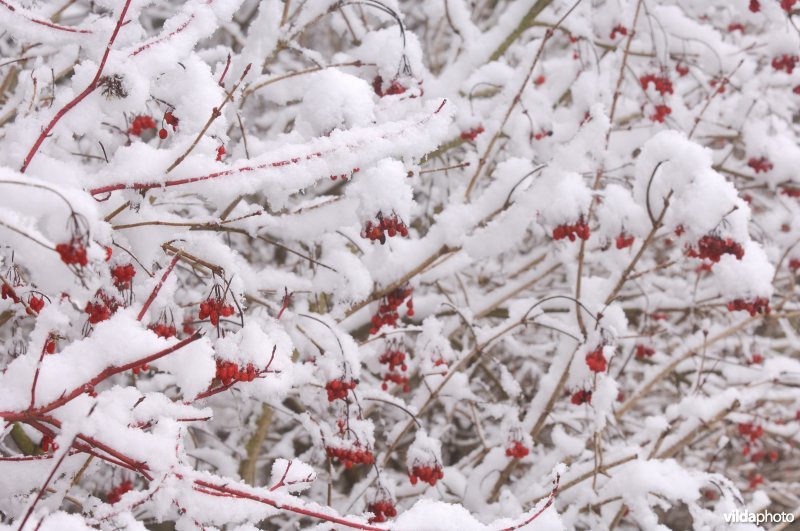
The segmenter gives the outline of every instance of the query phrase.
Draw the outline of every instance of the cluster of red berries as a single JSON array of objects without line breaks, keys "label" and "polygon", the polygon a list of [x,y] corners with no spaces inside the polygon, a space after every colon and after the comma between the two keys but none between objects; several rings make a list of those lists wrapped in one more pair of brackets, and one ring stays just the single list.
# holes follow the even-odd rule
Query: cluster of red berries
[{"label": "cluster of red berries", "polygon": [[406,358],[406,353],[396,348],[390,348],[379,357],[379,362],[384,365],[388,365],[388,372],[383,377],[382,390],[388,390],[388,382],[392,382],[403,386],[403,391],[407,393],[410,389],[408,384],[409,380],[407,376],[397,371],[397,367],[402,372],[407,372],[407,366],[405,362]]},{"label": "cluster of red berries", "polygon": [[428,465],[414,465],[411,470],[408,471],[409,478],[412,485],[416,485],[419,480],[429,484],[430,486],[434,486],[438,480],[443,479],[444,475],[442,469],[437,463],[432,466]]},{"label": "cluster of red berries", "polygon": [[249,362],[245,368],[240,368],[235,362],[216,360],[216,378],[220,380],[225,385],[231,384],[232,382],[241,381],[249,382],[254,380],[258,375],[258,370]]},{"label": "cluster of red berries", "polygon": [[[164,120],[167,124],[172,126],[173,132],[175,132],[179,123],[179,119],[170,111],[167,111],[164,116]],[[163,140],[167,138],[168,134],[166,128],[162,127],[159,131],[159,138]]]},{"label": "cluster of red berries", "polygon": [[88,320],[89,324],[96,324],[109,319],[111,315],[115,313],[119,307],[119,303],[116,299],[106,294],[103,290],[99,290],[95,295],[94,301],[88,301],[83,311],[89,315]]},{"label": "cluster of red berries", "polygon": [[607,367],[607,361],[603,353],[603,346],[601,345],[594,350],[588,353],[585,359],[587,365],[591,371],[596,373],[605,372]]},{"label": "cluster of red berries", "polygon": [[757,159],[755,158],[750,158],[747,163],[748,166],[754,170],[757,174],[763,172],[765,173],[773,169],[773,164],[767,158],[763,156]]},{"label": "cluster of red berries", "polygon": [[37,296],[31,295],[28,300],[28,304],[29,310],[26,310],[29,315],[38,314],[43,308],[45,304],[43,297],[39,297]]},{"label": "cluster of red berries", "polygon": [[12,287],[6,283],[3,283],[0,291],[2,295],[2,299],[5,300],[9,298],[15,303],[19,303],[20,299]]},{"label": "cluster of red berries", "polygon": [[361,236],[372,241],[380,241],[381,244],[385,244],[387,236],[392,237],[399,235],[402,237],[408,237],[408,230],[403,221],[398,218],[395,213],[389,216],[384,216],[382,212],[378,212],[375,221],[368,221],[361,233]]},{"label": "cluster of red berries", "polygon": [[727,309],[732,312],[735,311],[747,311],[751,316],[755,316],[757,314],[769,314],[771,310],[769,306],[769,299],[762,297],[757,297],[751,301],[747,301],[743,299],[738,299],[728,302]]},{"label": "cluster of red berries", "polygon": [[210,297],[200,303],[199,319],[202,320],[209,319],[212,325],[217,326],[219,322],[220,317],[229,317],[233,315],[234,309],[232,305],[227,304],[220,298],[214,298]]},{"label": "cluster of red berries", "polygon": [[156,124],[152,117],[148,115],[139,115],[134,118],[128,131],[130,135],[131,134],[135,136],[140,136],[145,130],[154,129],[156,128]]},{"label": "cluster of red berries", "polygon": [[329,402],[332,402],[338,399],[346,400],[349,391],[355,389],[359,381],[355,380],[346,381],[343,379],[335,379],[337,380],[332,380],[326,383],[325,388],[326,389]]},{"label": "cluster of red berries", "polygon": [[[338,175],[330,175],[330,180],[335,181],[339,178],[343,181],[347,181],[349,176],[345,173]],[[357,174],[360,170],[361,169],[357,167],[351,170],[349,177],[351,179],[356,172]]]},{"label": "cluster of red berries", "polygon": [[510,446],[505,449],[505,455],[512,458],[517,459],[522,459],[530,453],[529,449],[520,441],[516,440]]},{"label": "cluster of red berries", "polygon": [[404,301],[406,302],[407,316],[414,316],[413,301],[411,297],[413,290],[409,285],[405,287],[399,287],[385,296],[380,305],[377,312],[371,319],[371,325],[370,334],[375,335],[383,325],[396,327],[399,319],[399,312],[397,311]]},{"label": "cluster of red berries", "polygon": [[121,497],[126,493],[133,489],[133,483],[129,480],[125,480],[118,485],[111,489],[106,495],[106,499],[109,504],[114,504],[120,501]]},{"label": "cluster of red berries", "polygon": [[360,464],[372,465],[375,461],[373,453],[367,448],[362,448],[357,443],[354,449],[326,447],[326,454],[329,458],[338,460],[346,469],[350,469],[353,465]]},{"label": "cluster of red berries", "polygon": [[798,56],[794,55],[790,55],[784,54],[784,55],[772,58],[771,64],[774,69],[779,71],[782,70],[786,71],[787,74],[791,74],[796,66],[799,60]]},{"label": "cluster of red berries", "polygon": [[672,94],[673,92],[673,87],[670,79],[665,75],[647,74],[640,77],[640,82],[643,89],[647,90],[650,84],[653,83],[656,91],[660,94],[663,95],[667,93]]},{"label": "cluster of red berries", "polygon": [[780,193],[788,197],[796,198],[800,198],[800,187],[782,186]]},{"label": "cluster of red berries", "polygon": [[376,76],[373,80],[372,86],[375,93],[380,97],[391,95],[398,95],[406,92],[407,88],[401,84],[396,80],[392,80],[387,89],[383,90],[383,80],[381,76]]},{"label": "cluster of red berries", "polygon": [[788,13],[791,14],[793,6],[798,1],[796,0],[781,0],[780,3],[781,8]]},{"label": "cluster of red berries", "polygon": [[590,228],[581,215],[577,222],[573,224],[560,224],[553,229],[552,234],[554,240],[561,240],[567,238],[571,241],[575,241],[576,236],[583,240],[588,240],[590,236]]},{"label": "cluster of red berries", "polygon": [[377,500],[367,506],[367,511],[373,513],[373,517],[369,518],[368,523],[381,523],[386,522],[388,518],[392,518],[397,515],[397,511],[392,501],[387,499]]},{"label": "cluster of red berries", "polygon": [[762,437],[764,433],[764,428],[760,425],[755,425],[752,423],[738,423],[738,432],[741,437],[748,438],[750,443],[755,443],[758,439]]},{"label": "cluster of red berries", "polygon": [[616,249],[621,249],[629,247],[634,243],[635,238],[634,236],[626,235],[626,233],[622,232],[615,238]]},{"label": "cluster of red berries", "polygon": [[730,238],[723,239],[717,236],[711,235],[704,235],[697,243],[697,249],[690,247],[687,250],[687,256],[694,258],[706,259],[716,263],[720,261],[722,255],[727,254],[733,255],[740,261],[744,255],[744,250],[741,245]]},{"label": "cluster of red berries", "polygon": [[474,141],[478,135],[484,132],[484,128],[481,126],[480,126],[461,132],[460,139],[467,141]]},{"label": "cluster of red berries", "polygon": [[83,241],[79,238],[73,238],[69,243],[61,243],[56,245],[56,250],[60,256],[62,261],[67,265],[75,265],[85,267],[88,263],[87,253]]},{"label": "cluster of red berries", "polygon": [[612,30],[612,31],[610,35],[610,39],[612,40],[616,39],[616,35],[619,34],[623,36],[627,36],[628,32],[627,28],[621,24],[617,24]]},{"label": "cluster of red berries", "polygon": [[142,365],[135,367],[131,370],[134,375],[139,375],[141,372],[145,372],[149,370],[149,366],[146,364],[142,364]]},{"label": "cluster of red berries", "polygon": [[173,337],[177,335],[177,330],[173,323],[168,325],[166,322],[158,322],[148,326],[149,329],[155,333],[158,337],[167,338]]},{"label": "cluster of red berries", "polygon": [[592,390],[578,390],[572,394],[570,400],[572,404],[577,405],[581,405],[585,403],[591,404],[592,394]]},{"label": "cluster of red berries", "polygon": [[758,463],[762,461],[767,458],[772,462],[776,462],[779,458],[779,453],[774,450],[768,452],[764,450],[758,450],[751,455],[750,460],[754,463]]},{"label": "cluster of red berries", "polygon": [[646,357],[651,357],[655,354],[655,350],[642,344],[637,344],[635,348],[635,357],[638,359],[643,359]]},{"label": "cluster of red berries", "polygon": [[649,117],[653,122],[664,123],[667,116],[671,114],[672,110],[668,105],[662,104],[658,104],[654,106],[654,113]]},{"label": "cluster of red berries", "polygon": [[119,265],[111,268],[111,274],[114,285],[118,290],[123,291],[130,288],[132,280],[136,274],[135,268],[131,263],[123,265]]},{"label": "cluster of red berries", "polygon": [[40,447],[43,452],[50,453],[55,451],[58,449],[58,445],[54,442],[54,438],[49,435],[43,435],[40,443]]}]

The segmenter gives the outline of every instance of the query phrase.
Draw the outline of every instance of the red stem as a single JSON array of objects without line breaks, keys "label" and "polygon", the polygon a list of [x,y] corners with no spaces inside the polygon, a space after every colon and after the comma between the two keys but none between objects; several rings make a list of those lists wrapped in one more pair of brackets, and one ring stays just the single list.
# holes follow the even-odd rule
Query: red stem
[{"label": "red stem", "polygon": [[42,347],[41,353],[39,358],[37,364],[31,389],[31,399],[29,409],[33,409],[35,404],[35,400],[36,388],[40,372],[41,365],[45,355],[48,342],[50,339],[49,334],[48,337],[45,341]]},{"label": "red stem", "polygon": [[47,21],[34,18],[26,13],[19,11],[13,6],[3,0],[0,0],[0,5],[6,7],[9,11],[18,13],[21,16],[34,23],[53,29],[61,31],[73,33],[88,34],[92,33],[90,30],[74,28],[60,25]]},{"label": "red stem", "polygon": [[[234,496],[241,499],[247,499],[266,504],[274,507],[310,517],[356,529],[371,531],[385,531],[385,528],[373,526],[347,520],[343,518],[326,514],[301,507],[292,506],[270,499],[226,486],[216,485],[207,481],[195,480],[195,485],[225,494]],[[202,489],[195,489],[202,492]]]},{"label": "red stem", "polygon": [[137,320],[141,321],[150,306],[158,294],[164,283],[182,255],[180,252],[176,254],[160,280],[156,285],[149,296],[138,315]]},{"label": "red stem", "polygon": [[24,173],[44,141],[61,118],[96,89],[112,46],[119,32],[130,4],[132,0],[125,0],[124,6],[117,21],[115,28],[109,40],[97,71],[93,80],[81,93],[59,110],[50,122],[41,133],[26,157],[20,170],[21,173]]},{"label": "red stem", "polygon": [[201,332],[196,332],[195,334],[169,347],[151,355],[118,367],[109,367],[102,371],[88,382],[79,386],[56,400],[38,409],[32,409],[23,412],[5,411],[0,411],[0,417],[9,422],[18,421],[25,421],[33,416],[39,415],[47,413],[64,405],[100,383],[111,376],[127,371],[144,364],[148,364],[156,360],[166,356],[178,350],[202,337]]},{"label": "red stem", "polygon": [[224,79],[229,69],[231,62],[231,57],[228,53],[226,65],[220,77],[218,84],[222,87],[223,85]]},{"label": "red stem", "polygon": [[[134,183],[130,184],[118,183],[88,190],[91,196],[95,196],[125,189],[137,190],[142,191],[159,188],[164,188],[194,183],[264,169],[270,167],[274,168],[295,165],[305,160],[311,160],[335,153],[342,147],[313,153],[300,157],[265,163],[254,166],[248,166],[221,171],[201,176],[154,183]],[[443,100],[441,105],[432,114],[418,121],[416,125],[421,125],[429,121],[432,116],[439,113],[447,101]],[[360,147],[360,144],[346,144],[343,148],[354,149]],[[388,139],[388,135],[382,135],[381,139]]]}]

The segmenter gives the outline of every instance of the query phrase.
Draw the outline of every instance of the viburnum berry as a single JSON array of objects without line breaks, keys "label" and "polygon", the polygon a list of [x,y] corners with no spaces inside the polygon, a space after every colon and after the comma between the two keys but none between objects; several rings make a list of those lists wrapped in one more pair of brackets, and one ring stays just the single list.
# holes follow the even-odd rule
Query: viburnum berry
[{"label": "viburnum berry", "polygon": [[655,350],[642,344],[637,344],[635,350],[635,355],[637,359],[643,359],[646,357],[651,357],[655,354]]},{"label": "viburnum berry", "polygon": [[789,269],[793,271],[797,271],[800,267],[800,258],[791,258],[788,265]]},{"label": "viburnum berry", "polygon": [[587,365],[592,372],[605,372],[607,368],[607,361],[603,353],[603,346],[601,345],[594,350],[588,353],[585,359]]},{"label": "viburnum berry", "polygon": [[617,24],[612,30],[610,37],[611,40],[615,40],[618,33],[623,36],[627,36],[628,32],[627,28],[621,24]]},{"label": "viburnum berry", "polygon": [[88,301],[83,311],[89,315],[88,320],[89,324],[97,324],[110,318],[110,316],[116,312],[120,305],[118,301],[104,292],[103,290],[98,290],[95,295],[94,301]]},{"label": "viburnum berry", "polygon": [[654,106],[655,112],[648,117],[654,122],[664,123],[666,116],[670,115],[672,111],[668,105],[662,104],[658,104]]},{"label": "viburnum berry", "polygon": [[162,140],[167,138],[168,134],[167,130],[165,128],[161,128],[158,133],[160,139],[162,139]]},{"label": "viburnum berry", "polygon": [[757,173],[765,173],[773,169],[773,164],[767,158],[762,156],[758,158],[750,158],[746,164],[751,168]]},{"label": "viburnum berry", "polygon": [[760,364],[763,363],[764,359],[763,355],[759,353],[754,353],[748,361],[747,360],[748,365],[756,364]]},{"label": "viburnum berry", "polygon": [[52,436],[45,434],[42,438],[40,442],[40,447],[42,451],[46,453],[50,453],[54,452],[58,449],[58,445],[54,442],[54,438]]},{"label": "viburnum berry", "polygon": [[231,304],[226,304],[221,298],[208,296],[208,298],[200,303],[199,318],[201,320],[208,319],[213,326],[218,326],[220,317],[231,317],[234,313],[234,308]]},{"label": "viburnum berry", "polygon": [[592,392],[591,390],[576,390],[571,396],[570,400],[572,404],[577,405],[581,405],[585,403],[591,404]]},{"label": "viburnum berry", "polygon": [[543,139],[544,138],[549,137],[553,135],[553,131],[549,130],[544,130],[544,129],[532,135],[533,139],[538,141]]},{"label": "viburnum berry", "polygon": [[800,85],[796,85],[793,89],[793,93],[799,95],[800,95]]},{"label": "viburnum berry", "polygon": [[411,469],[407,471],[411,484],[415,486],[419,480],[420,481],[427,483],[431,486],[435,486],[437,481],[443,479],[444,475],[441,466],[435,464],[433,465],[414,465]]},{"label": "viburnum berry", "polygon": [[634,243],[635,237],[628,235],[622,231],[615,239],[616,248],[621,249],[629,247]]},{"label": "viburnum berry", "polygon": [[222,145],[217,148],[216,153],[216,161],[221,161],[223,157],[226,153],[226,148]]},{"label": "viburnum berry", "polygon": [[149,366],[146,364],[142,364],[142,365],[135,367],[131,370],[134,375],[139,375],[141,372],[145,372],[149,370]]},{"label": "viburnum berry", "polygon": [[371,319],[371,324],[370,335],[376,334],[382,326],[396,327],[400,316],[398,310],[404,301],[406,302],[407,314],[410,318],[414,315],[413,302],[411,295],[414,289],[409,286],[397,288],[388,294],[382,299],[377,313]]},{"label": "viburnum berry", "polygon": [[353,465],[360,464],[372,465],[375,461],[374,455],[369,448],[362,448],[360,444],[356,443],[354,448],[326,447],[326,453],[327,457],[337,460],[344,465],[345,469],[350,469]]},{"label": "viburnum berry", "polygon": [[138,115],[133,119],[130,127],[128,131],[131,134],[135,136],[141,136],[145,130],[154,129],[157,127],[155,122],[153,118],[148,115]]},{"label": "viburnum berry", "polygon": [[795,55],[791,55],[785,54],[783,55],[774,57],[771,62],[772,68],[779,71],[784,70],[787,74],[791,74],[796,66],[800,58]]},{"label": "viburnum berry", "polygon": [[84,267],[88,264],[88,259],[85,246],[82,238],[73,238],[69,243],[61,243],[56,245],[56,250],[60,256],[62,261],[67,265],[72,265]]},{"label": "viburnum berry", "polygon": [[552,234],[554,240],[561,240],[567,238],[571,241],[575,241],[576,237],[585,241],[589,239],[590,235],[590,229],[583,216],[580,216],[577,222],[573,224],[560,224],[553,229]]},{"label": "viburnum berry", "polygon": [[150,324],[147,328],[155,333],[158,337],[167,338],[173,337],[177,335],[177,330],[174,324],[169,324],[169,325],[165,322],[159,321],[159,322]]},{"label": "viburnum berry", "polygon": [[537,86],[543,85],[546,81],[546,77],[543,75],[538,75],[534,80],[534,84]]},{"label": "viburnum berry", "polygon": [[388,365],[388,371],[383,376],[382,390],[388,390],[388,382],[392,382],[403,386],[403,391],[407,393],[410,389],[408,384],[409,378],[405,375],[397,371],[398,367],[401,372],[407,371],[406,358],[406,353],[401,350],[392,344],[379,358],[379,362],[383,365]]},{"label": "viburnum berry", "polygon": [[384,82],[381,76],[376,76],[373,80],[372,86],[375,93],[380,97],[391,95],[397,95],[405,93],[408,88],[404,86],[397,80],[392,80],[387,88],[384,91]]},{"label": "viburnum berry", "polygon": [[44,347],[44,352],[48,354],[54,354],[56,349],[56,345],[57,335],[51,333],[48,338],[45,342]]},{"label": "viburnum berry", "polygon": [[111,268],[111,274],[113,283],[118,290],[123,291],[131,287],[131,283],[136,274],[136,270],[133,264],[129,264],[119,265]]},{"label": "viburnum berry", "polygon": [[745,30],[744,24],[740,23],[730,23],[727,28],[727,32],[731,33],[735,31],[739,31],[743,33]]},{"label": "viburnum berry", "polygon": [[176,131],[177,127],[179,123],[179,119],[176,117],[174,115],[171,111],[167,111],[164,116],[164,120],[167,124],[172,126],[173,132]]},{"label": "viburnum berry", "polygon": [[43,297],[39,297],[37,296],[31,295],[28,300],[28,306],[30,309],[27,313],[32,315],[37,314],[42,310],[45,304]]},{"label": "viburnum berry", "polygon": [[665,93],[673,94],[673,86],[670,79],[665,75],[647,74],[640,77],[640,82],[643,89],[647,90],[650,84],[653,84],[656,91],[663,96]]},{"label": "viburnum berry", "polygon": [[253,364],[249,363],[242,369],[236,363],[228,361],[216,360],[216,378],[220,380],[225,386],[235,382],[240,381],[248,382],[252,381],[257,377],[259,372]]},{"label": "viburnum berry", "polygon": [[369,518],[368,523],[379,523],[386,522],[388,518],[392,518],[397,515],[397,511],[391,499],[386,498],[373,501],[373,502],[367,505],[367,511],[373,513],[373,517]]},{"label": "viburnum berry", "polygon": [[755,489],[758,485],[763,483],[764,482],[764,478],[761,474],[755,473],[757,474],[752,475],[749,481],[749,486],[751,489]]},{"label": "viburnum berry", "polygon": [[404,237],[408,237],[408,230],[403,221],[394,214],[387,216],[379,211],[374,221],[368,221],[362,231],[361,236],[372,241],[380,241],[381,244],[385,244],[387,236],[392,237],[399,236]]},{"label": "viburnum berry", "polygon": [[529,449],[524,445],[522,441],[514,440],[510,446],[506,447],[505,454],[507,457],[511,457],[515,459],[522,459],[530,453]]},{"label": "viburnum berry", "polygon": [[751,316],[755,316],[757,314],[769,314],[771,310],[769,306],[769,299],[762,297],[757,297],[751,301],[747,301],[743,299],[738,299],[728,302],[727,309],[732,312],[735,311],[747,311]]},{"label": "viburnum berry", "polygon": [[782,186],[780,192],[783,195],[794,198],[800,198],[800,187]]},{"label": "viburnum berry", "polygon": [[460,138],[467,141],[474,141],[478,135],[484,132],[484,128],[482,126],[478,126],[465,131],[461,132]]},{"label": "viburnum berry", "polygon": [[760,5],[759,0],[750,0],[749,5],[749,10],[754,13],[759,12],[760,10]]},{"label": "viburnum berry", "polygon": [[2,284],[2,288],[0,288],[0,292],[3,300],[10,299],[15,303],[19,303],[21,299],[18,296],[13,288],[8,284],[4,282]]},{"label": "viburnum berry", "polygon": [[676,72],[680,75],[678,76],[682,77],[686,76],[689,72],[689,68],[685,65],[679,62],[676,66]]},{"label": "viburnum berry", "polygon": [[718,236],[707,234],[702,237],[697,243],[696,248],[689,246],[686,252],[688,257],[698,258],[716,263],[720,261],[722,255],[726,254],[730,254],[741,260],[744,255],[744,250],[741,245],[730,238],[723,239]]},{"label": "viburnum berry", "polygon": [[120,501],[122,496],[133,489],[133,483],[129,480],[125,480],[118,485],[112,488],[106,495],[106,499],[109,504],[114,504]]},{"label": "viburnum berry", "polygon": [[780,3],[781,8],[788,13],[791,14],[793,6],[798,1],[796,0],[781,0]]},{"label": "viburnum berry", "polygon": [[356,380],[351,380],[347,381],[343,379],[335,379],[326,383],[325,388],[327,392],[328,401],[332,402],[338,399],[345,400],[347,399],[348,392],[356,388],[358,381]]}]

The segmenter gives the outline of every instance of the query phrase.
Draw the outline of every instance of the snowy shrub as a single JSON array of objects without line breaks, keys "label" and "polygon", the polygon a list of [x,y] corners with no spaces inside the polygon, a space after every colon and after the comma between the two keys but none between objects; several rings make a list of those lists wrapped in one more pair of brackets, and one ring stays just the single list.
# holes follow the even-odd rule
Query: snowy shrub
[{"label": "snowy shrub", "polygon": [[799,511],[800,307],[796,289],[800,266],[800,5],[794,0],[439,0],[160,0],[0,0],[0,371],[0,529],[365,529],[442,530],[722,528],[731,511]]}]

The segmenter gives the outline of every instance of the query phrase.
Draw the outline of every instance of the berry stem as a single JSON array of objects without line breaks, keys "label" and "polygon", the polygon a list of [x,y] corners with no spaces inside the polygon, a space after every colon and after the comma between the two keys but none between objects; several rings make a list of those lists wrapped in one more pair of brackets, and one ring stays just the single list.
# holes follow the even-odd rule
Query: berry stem
[{"label": "berry stem", "polygon": [[153,289],[150,295],[143,306],[138,315],[137,320],[141,321],[150,306],[158,294],[167,278],[181,257],[181,253],[177,253],[174,257],[159,281]]}]

